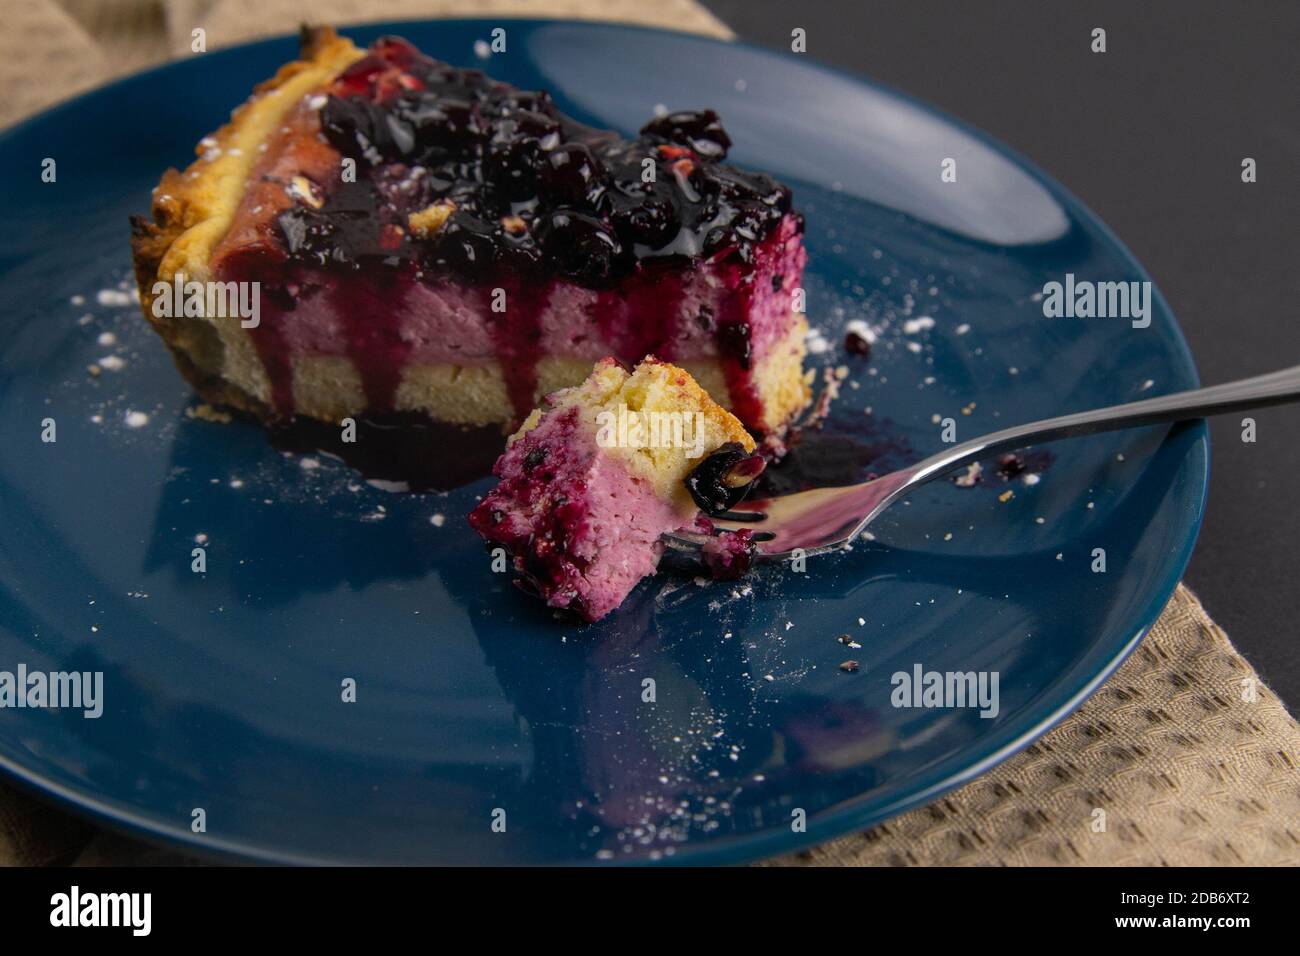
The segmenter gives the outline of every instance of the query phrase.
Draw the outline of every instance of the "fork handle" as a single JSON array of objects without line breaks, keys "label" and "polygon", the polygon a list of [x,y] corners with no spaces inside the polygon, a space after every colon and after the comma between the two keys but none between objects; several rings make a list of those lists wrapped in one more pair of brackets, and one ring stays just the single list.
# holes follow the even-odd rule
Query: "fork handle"
[{"label": "fork handle", "polygon": [[1201,389],[1179,392],[1130,403],[1066,415],[1005,429],[948,448],[912,466],[910,485],[914,485],[992,455],[1062,438],[1154,424],[1203,418],[1222,413],[1286,403],[1300,400],[1300,365],[1278,371]]}]

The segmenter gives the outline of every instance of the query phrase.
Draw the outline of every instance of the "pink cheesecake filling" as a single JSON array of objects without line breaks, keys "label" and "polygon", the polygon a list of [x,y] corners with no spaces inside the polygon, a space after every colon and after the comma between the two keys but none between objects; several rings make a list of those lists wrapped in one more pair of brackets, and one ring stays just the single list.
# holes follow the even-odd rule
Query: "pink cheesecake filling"
[{"label": "pink cheesecake filling", "polygon": [[[390,411],[403,368],[409,363],[481,366],[496,361],[506,367],[519,418],[533,406],[537,362],[545,355],[593,362],[609,354],[633,365],[650,353],[669,361],[718,360],[725,366],[732,406],[755,428],[757,410],[750,414],[750,373],[790,332],[794,291],[801,283],[805,261],[800,220],[792,214],[755,249],[752,262],[743,267],[724,256],[701,262],[689,270],[644,266],[615,289],[595,290],[555,278],[543,283],[472,286],[452,278],[397,272],[330,273],[323,270],[291,269],[280,304],[272,294],[263,305],[264,323],[252,332],[269,373],[285,366],[287,356],[345,356],[360,370],[370,407]],[[227,241],[214,267],[221,281],[248,277],[243,246]],[[272,374],[279,406],[291,405],[291,384]],[[264,253],[262,240],[252,239],[257,255]]]},{"label": "pink cheesecake filling", "polygon": [[522,579],[515,582],[542,597],[551,607],[570,608],[588,621],[596,621],[617,608],[642,578],[654,573],[663,549],[660,536],[685,524],[680,514],[618,460],[598,447],[594,429],[582,421],[578,407],[544,417],[539,424],[514,442],[498,461],[493,472],[501,481],[468,516],[471,524],[488,543],[505,547]]},{"label": "pink cheesecake filling", "polygon": [[322,272],[303,272],[295,281],[295,306],[277,317],[284,344],[297,355],[347,355],[351,348],[349,311],[360,288],[370,288],[372,305],[384,307],[394,335],[406,345],[409,362],[481,365],[497,358],[500,338],[493,331],[511,311],[528,312],[536,335],[534,346],[545,354],[594,361],[611,353],[633,364],[651,353],[668,361],[719,357],[716,329],[722,320],[746,323],[751,358],[759,363],[790,330],[792,291],[799,286],[806,257],[792,217],[758,247],[753,267],[742,274],[732,263],[709,261],[687,272],[647,268],[614,290],[595,290],[562,280],[503,289],[505,314],[493,312],[493,288],[471,286],[452,279],[396,280],[362,274],[341,278]]}]

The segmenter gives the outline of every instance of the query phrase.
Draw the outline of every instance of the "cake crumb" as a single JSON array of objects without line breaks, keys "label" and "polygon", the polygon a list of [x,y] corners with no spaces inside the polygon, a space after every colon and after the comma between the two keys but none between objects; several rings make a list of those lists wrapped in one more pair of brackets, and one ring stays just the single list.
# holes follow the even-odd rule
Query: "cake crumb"
[{"label": "cake crumb", "polygon": [[223,424],[232,422],[232,416],[228,413],[218,409],[206,403],[199,403],[186,408],[185,414],[188,418]]},{"label": "cake crumb", "polygon": [[960,487],[972,487],[977,484],[980,480],[982,472],[982,465],[978,462],[973,462],[967,468],[965,472],[954,479],[954,484]]},{"label": "cake crumb", "polygon": [[97,303],[101,306],[112,307],[124,307],[132,304],[132,297],[126,292],[115,289],[102,289],[97,292],[96,299]]},{"label": "cake crumb", "polygon": [[427,238],[437,233],[456,210],[456,204],[449,200],[440,200],[408,216],[408,227],[412,235],[418,238]]},{"label": "cake crumb", "polygon": [[805,338],[806,348],[809,354],[821,354],[825,352],[830,348],[830,344],[821,331],[811,327]]}]

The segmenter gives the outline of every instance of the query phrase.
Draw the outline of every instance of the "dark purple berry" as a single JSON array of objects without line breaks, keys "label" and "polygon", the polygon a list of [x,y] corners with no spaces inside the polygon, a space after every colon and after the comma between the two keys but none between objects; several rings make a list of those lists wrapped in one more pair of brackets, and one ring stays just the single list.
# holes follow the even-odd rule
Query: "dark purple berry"
[{"label": "dark purple berry", "polygon": [[739,442],[730,442],[723,445],[701,462],[685,479],[686,486],[697,506],[705,513],[715,515],[728,511],[741,502],[765,467],[765,461],[760,455],[748,452]]},{"label": "dark purple berry", "polygon": [[475,104],[468,100],[452,97],[429,98],[425,97],[413,97],[400,102],[394,109],[412,126],[418,148],[426,153],[431,150],[446,150],[463,151],[471,148],[484,137],[484,130]]},{"label": "dark purple berry", "polygon": [[584,206],[592,202],[601,192],[603,172],[598,161],[587,146],[581,143],[569,143],[557,147],[546,155],[541,164],[539,183],[542,194],[559,205]]},{"label": "dark purple berry", "polygon": [[751,344],[751,329],[747,322],[729,322],[718,327],[716,335],[719,347],[722,352],[740,364],[743,369],[749,369],[752,361]]},{"label": "dark purple berry", "polygon": [[342,154],[362,159],[371,166],[376,166],[401,154],[393,136],[393,127],[389,125],[390,114],[378,105],[363,99],[330,97],[321,111],[321,127],[328,141]]},{"label": "dark purple berry", "polygon": [[624,249],[618,239],[603,221],[595,217],[567,209],[561,209],[551,213],[540,221],[536,230],[537,238],[545,254],[552,259],[563,274],[576,279],[597,283],[609,280],[615,273]]},{"label": "dark purple berry", "polygon": [[491,110],[494,115],[507,116],[521,111],[525,111],[542,114],[554,118],[557,112],[549,94],[543,91],[509,90],[505,95],[494,101]]},{"label": "dark purple berry", "polygon": [[490,224],[458,212],[450,218],[439,232],[436,253],[442,264],[471,277],[484,276],[496,261],[498,249]]},{"label": "dark purple berry", "polygon": [[641,130],[641,134],[688,146],[703,158],[717,160],[724,158],[731,145],[731,140],[723,128],[715,111],[706,109],[701,111],[684,111],[669,114],[651,121]]},{"label": "dark purple berry", "polygon": [[622,240],[630,245],[641,245],[651,249],[659,249],[673,240],[680,228],[680,220],[672,202],[650,195],[635,205],[624,204],[611,215],[612,224]]},{"label": "dark purple berry", "polygon": [[869,358],[871,354],[871,343],[866,337],[855,331],[849,331],[846,336],[844,345],[847,352],[865,358]]}]

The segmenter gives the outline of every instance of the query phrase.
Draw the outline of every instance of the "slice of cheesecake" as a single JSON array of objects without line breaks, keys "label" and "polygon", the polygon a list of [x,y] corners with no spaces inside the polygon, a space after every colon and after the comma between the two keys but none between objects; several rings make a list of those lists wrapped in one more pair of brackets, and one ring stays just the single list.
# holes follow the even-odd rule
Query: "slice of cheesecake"
[{"label": "slice of cheesecake", "polygon": [[[428,58],[400,38],[382,39],[365,52],[327,28],[305,31],[301,59],[285,66],[197,148],[199,158],[185,172],[168,171],[154,192],[152,218],[133,220],[135,265],[145,314],[170,347],[181,371],[206,400],[243,410],[271,423],[303,415],[327,421],[365,414],[418,412],[440,421],[477,425],[518,423],[544,394],[582,381],[595,360],[611,355],[631,364],[652,353],[681,365],[754,432],[778,431],[809,399],[802,366],[806,322],[793,307],[804,264],[802,216],[792,210],[790,190],[769,177],[723,164],[730,141],[712,111],[670,114],[654,119],[633,140],[583,126],[560,112],[546,93],[524,91]],[[209,287],[259,290],[256,322],[167,307],[157,300],[179,278]]]},{"label": "slice of cheesecake", "polygon": [[468,516],[471,525],[491,547],[505,547],[522,586],[556,608],[568,608],[590,622],[602,618],[621,603],[640,580],[654,572],[663,551],[661,535],[687,526],[694,530],[699,508],[686,480],[719,449],[728,449],[727,469],[748,484],[763,468],[753,440],[737,418],[718,406],[685,370],[649,357],[631,372],[610,357],[598,363],[583,384],[555,392],[515,433],[493,470],[499,482]]}]

